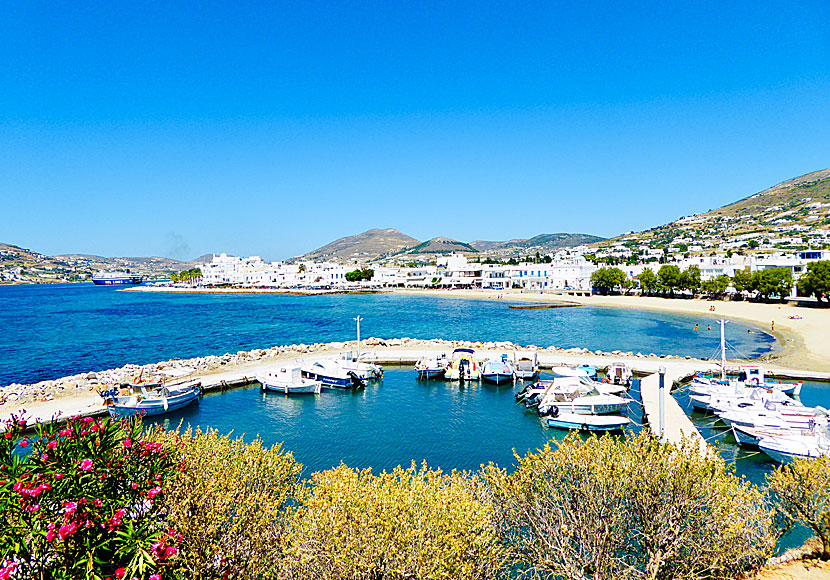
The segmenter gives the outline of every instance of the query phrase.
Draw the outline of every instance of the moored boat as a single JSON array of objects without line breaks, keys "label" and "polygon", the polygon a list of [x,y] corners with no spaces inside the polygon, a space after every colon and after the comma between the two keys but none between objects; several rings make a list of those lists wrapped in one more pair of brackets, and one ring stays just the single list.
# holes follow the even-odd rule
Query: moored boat
[{"label": "moored boat", "polygon": [[320,382],[323,388],[350,389],[359,389],[365,387],[365,380],[360,377],[356,372],[345,368],[337,360],[325,359],[315,361],[310,364],[303,366],[301,370],[302,377]]},{"label": "moored boat", "polygon": [[273,391],[288,394],[309,394],[320,393],[322,385],[320,381],[313,379],[303,377],[301,368],[297,366],[291,367],[281,367],[275,370],[265,372],[257,375],[257,381],[261,383],[261,388],[266,391]]},{"label": "moored boat", "polygon": [[504,354],[498,359],[491,359],[485,362],[481,367],[480,376],[482,381],[492,382],[490,383],[500,384],[515,380],[515,371],[506,354]]},{"label": "moored boat", "polygon": [[630,420],[626,417],[611,415],[590,415],[562,412],[555,408],[555,411],[545,417],[547,425],[553,427],[575,430],[600,432],[613,431],[620,431],[630,424]]},{"label": "moored boat", "polygon": [[101,394],[105,397],[107,411],[111,417],[121,418],[135,415],[154,416],[177,410],[187,406],[196,401],[201,393],[200,382],[196,381],[191,381],[183,384],[169,386],[157,383],[144,385],[137,385],[130,388],[130,392],[122,395],[113,390]]},{"label": "moored boat", "polygon": [[797,435],[774,437],[761,437],[757,444],[758,448],[776,462],[785,463],[797,458],[808,459],[814,459],[820,457],[830,457],[830,434],[825,427],[824,430]]},{"label": "moored boat", "polygon": [[537,351],[520,353],[514,352],[514,370],[517,379],[523,381],[528,380],[532,380],[538,377],[539,373],[539,365]]},{"label": "moored boat", "polygon": [[445,372],[445,377],[450,380],[455,381],[477,381],[480,377],[480,370],[478,362],[475,359],[475,350],[468,348],[458,348],[453,351],[451,360]]},{"label": "moored boat", "polygon": [[633,380],[633,374],[630,368],[627,364],[619,362],[613,362],[608,368],[606,372],[606,377],[610,383],[630,387]]},{"label": "moored boat", "polygon": [[419,379],[428,379],[442,377],[449,363],[446,353],[432,354],[421,357],[416,363],[414,367]]}]

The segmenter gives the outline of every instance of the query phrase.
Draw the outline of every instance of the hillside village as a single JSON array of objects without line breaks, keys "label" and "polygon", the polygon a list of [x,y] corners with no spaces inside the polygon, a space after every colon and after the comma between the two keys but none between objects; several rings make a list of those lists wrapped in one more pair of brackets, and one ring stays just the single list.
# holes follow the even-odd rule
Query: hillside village
[{"label": "hillside village", "polygon": [[539,291],[591,291],[593,273],[605,266],[618,267],[627,277],[621,287],[636,288],[646,267],[653,271],[666,264],[676,265],[680,270],[697,269],[703,282],[743,271],[752,272],[785,267],[792,275],[791,295],[810,262],[830,259],[830,169],[792,179],[719,209],[683,218],[662,226],[608,240],[582,234],[545,234],[526,240],[461,242],[441,237],[421,242],[394,229],[376,229],[343,238],[292,260],[268,262],[257,256],[244,258],[219,254],[184,263],[164,258],[103,258],[92,256],[65,256],[49,257],[9,245],[0,245],[0,281],[86,281],[96,269],[132,269],[149,279],[168,280],[173,273],[200,267],[202,276],[178,284],[217,287],[354,289],[371,287],[523,289]]}]

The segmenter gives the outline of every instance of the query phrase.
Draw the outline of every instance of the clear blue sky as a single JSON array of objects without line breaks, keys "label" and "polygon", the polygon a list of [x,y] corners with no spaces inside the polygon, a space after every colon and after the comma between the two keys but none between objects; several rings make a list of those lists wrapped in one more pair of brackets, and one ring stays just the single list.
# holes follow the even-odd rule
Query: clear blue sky
[{"label": "clear blue sky", "polygon": [[788,178],[830,166],[830,1],[798,2],[598,2],[276,2],[252,3],[78,2],[5,2],[0,13],[0,240],[50,254],[78,252],[106,255],[160,255],[189,259],[209,251],[286,258],[371,227],[394,227],[421,240],[440,235],[462,240],[515,238],[562,231],[608,236],[649,227],[737,200]]}]

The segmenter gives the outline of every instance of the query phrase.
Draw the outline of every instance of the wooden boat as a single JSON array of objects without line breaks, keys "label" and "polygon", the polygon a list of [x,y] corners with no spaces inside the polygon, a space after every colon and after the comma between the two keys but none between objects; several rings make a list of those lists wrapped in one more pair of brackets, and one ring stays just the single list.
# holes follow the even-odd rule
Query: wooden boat
[{"label": "wooden boat", "polygon": [[127,417],[135,415],[154,416],[177,410],[187,406],[196,401],[201,393],[200,382],[196,381],[169,386],[161,384],[137,385],[131,388],[132,392],[122,395],[112,391],[104,393],[107,410],[111,417]]},{"label": "wooden boat", "polygon": [[263,373],[257,375],[257,381],[261,383],[261,388],[266,391],[272,391],[287,394],[311,394],[320,393],[322,386],[321,382],[310,378],[304,378],[300,367],[296,366],[292,367],[282,367],[275,370]]}]

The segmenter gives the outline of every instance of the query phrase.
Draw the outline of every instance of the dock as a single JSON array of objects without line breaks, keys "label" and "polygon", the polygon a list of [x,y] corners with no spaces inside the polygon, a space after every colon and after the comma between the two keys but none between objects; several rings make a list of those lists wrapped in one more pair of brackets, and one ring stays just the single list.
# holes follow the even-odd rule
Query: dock
[{"label": "dock", "polygon": [[644,377],[640,381],[640,390],[644,416],[650,429],[654,434],[659,435],[662,441],[678,444],[685,438],[695,442],[702,453],[707,453],[708,445],[688,416],[671,393],[675,385],[695,374],[696,370],[692,365],[674,365],[665,368],[664,383],[664,422],[661,435],[660,414],[660,372],[655,372]]}]

